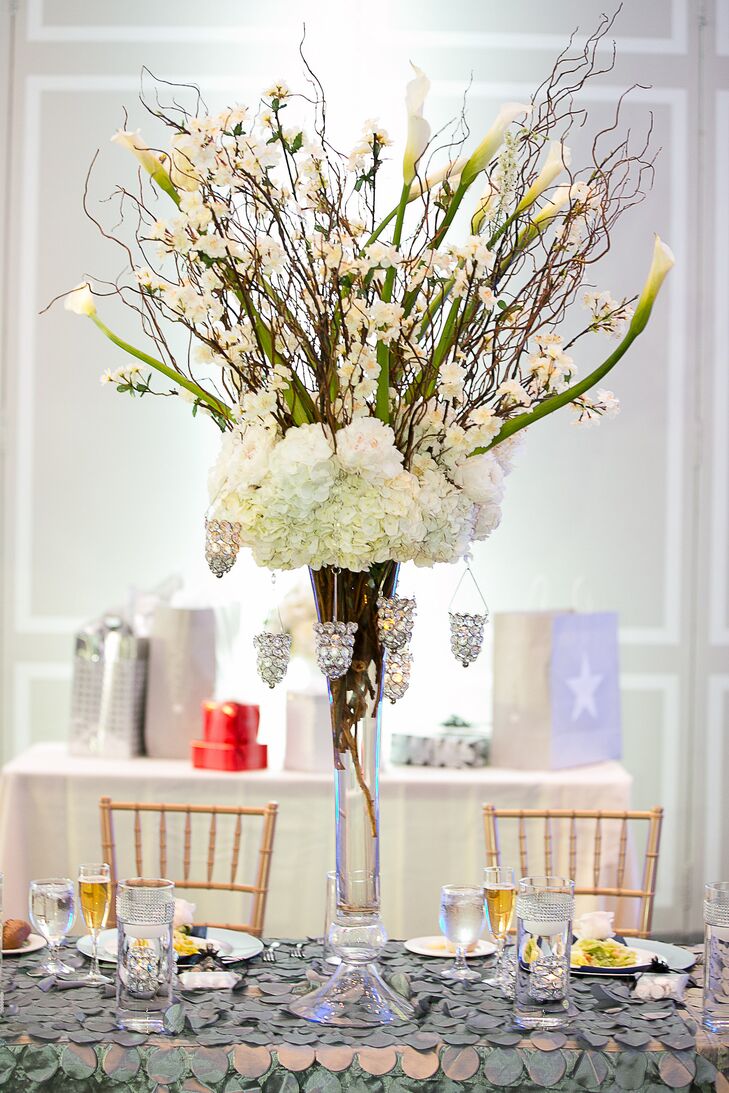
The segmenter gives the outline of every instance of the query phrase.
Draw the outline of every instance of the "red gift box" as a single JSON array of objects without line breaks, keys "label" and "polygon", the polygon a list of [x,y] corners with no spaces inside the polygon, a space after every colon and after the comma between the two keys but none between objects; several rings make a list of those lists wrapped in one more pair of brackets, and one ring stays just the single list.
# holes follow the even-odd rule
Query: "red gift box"
[{"label": "red gift box", "polygon": [[259,724],[259,706],[230,702],[218,702],[208,701],[203,704],[203,740],[209,743],[223,743],[237,745],[256,743]]},{"label": "red gift box", "polygon": [[267,746],[256,744],[244,745],[237,747],[231,744],[200,741],[193,741],[191,747],[192,766],[198,769],[205,769],[229,771],[258,770],[267,768]]},{"label": "red gift box", "polygon": [[257,735],[259,720],[259,710],[257,706],[231,702],[220,703],[209,701],[203,704],[203,740],[193,741],[191,747],[191,757],[194,768],[232,771],[266,769],[267,765],[267,746],[258,744]]}]

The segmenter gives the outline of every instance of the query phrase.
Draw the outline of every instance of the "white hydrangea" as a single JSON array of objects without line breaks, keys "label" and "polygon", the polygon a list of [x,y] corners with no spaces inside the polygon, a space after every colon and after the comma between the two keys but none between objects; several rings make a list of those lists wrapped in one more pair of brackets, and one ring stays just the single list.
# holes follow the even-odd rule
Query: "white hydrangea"
[{"label": "white hydrangea", "polygon": [[375,417],[362,417],[356,419],[336,434],[336,448],[339,464],[347,471],[359,474],[366,478],[373,480],[389,479],[400,473],[403,461],[402,453],[395,446],[395,436],[392,428]]},{"label": "white hydrangea", "polygon": [[495,456],[490,453],[485,453],[467,458],[460,466],[455,477],[457,483],[463,490],[464,494],[474,502],[481,505],[494,504],[499,504],[503,497],[503,485],[504,473]]},{"label": "white hydrangea", "polygon": [[[467,437],[462,427],[450,426],[450,435],[457,448],[450,470],[443,460],[443,445],[437,460],[424,451],[414,458],[412,468],[404,470],[392,428],[371,417],[358,418],[336,434],[336,444],[319,424],[289,429],[282,439],[274,429],[248,423],[227,434],[209,481],[214,514],[240,522],[242,543],[250,547],[258,564],[276,569],[336,566],[359,572],[385,560],[412,561],[422,566],[455,561],[464,555],[474,537],[484,538],[499,521],[502,473],[498,460],[491,455],[466,458]],[[439,420],[435,407],[432,420]]]}]

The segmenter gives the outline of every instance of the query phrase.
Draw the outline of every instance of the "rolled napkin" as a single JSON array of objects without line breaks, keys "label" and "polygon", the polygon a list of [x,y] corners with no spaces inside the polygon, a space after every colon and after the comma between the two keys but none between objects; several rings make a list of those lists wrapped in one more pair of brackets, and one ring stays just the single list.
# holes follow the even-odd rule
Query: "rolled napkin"
[{"label": "rolled napkin", "polygon": [[230,989],[237,983],[239,976],[231,972],[216,971],[208,972],[185,971],[180,973],[178,977],[181,985],[185,990],[202,989],[206,990],[217,989]]},{"label": "rolled napkin", "polygon": [[87,989],[90,985],[87,979],[83,978],[76,979],[68,978],[61,978],[54,975],[50,975],[38,981],[37,985],[39,989],[45,992],[52,990],[65,990],[86,987]]},{"label": "rolled napkin", "polygon": [[595,910],[586,913],[574,919],[572,928],[574,936],[579,940],[585,939],[596,940],[604,940],[614,936],[614,912],[608,911]]},{"label": "rolled napkin", "polygon": [[665,998],[671,998],[679,1001],[683,1000],[685,989],[689,979],[688,974],[676,973],[667,973],[657,974],[645,973],[639,978],[633,993],[634,997],[644,1000],[657,1000]]}]

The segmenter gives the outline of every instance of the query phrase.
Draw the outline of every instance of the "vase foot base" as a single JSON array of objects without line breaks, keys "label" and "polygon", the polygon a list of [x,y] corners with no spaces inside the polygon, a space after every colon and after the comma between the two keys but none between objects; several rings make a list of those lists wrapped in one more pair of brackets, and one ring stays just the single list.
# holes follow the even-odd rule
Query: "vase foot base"
[{"label": "vase foot base", "polygon": [[392,1024],[411,1019],[415,1011],[409,1002],[387,985],[374,964],[353,964],[342,962],[328,981],[313,991],[295,1000],[288,1008],[296,1015],[321,1024],[344,1027],[374,1027],[385,1024]]}]

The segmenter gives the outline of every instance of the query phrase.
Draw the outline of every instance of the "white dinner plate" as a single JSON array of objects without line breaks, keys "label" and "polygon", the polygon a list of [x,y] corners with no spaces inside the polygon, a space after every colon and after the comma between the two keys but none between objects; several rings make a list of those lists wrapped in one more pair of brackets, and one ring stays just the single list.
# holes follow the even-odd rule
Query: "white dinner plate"
[{"label": "white dinner plate", "polygon": [[41,936],[32,932],[20,947],[11,949],[2,948],[2,956],[13,956],[24,955],[38,951],[46,945],[45,939]]},{"label": "white dinner plate", "polygon": [[[195,938],[203,949],[208,942],[215,943],[219,954],[238,959],[249,959],[263,950],[263,943],[257,938],[242,932],[215,928],[208,929],[206,938]],[[101,931],[99,938],[99,960],[108,963],[117,963],[117,929]],[[85,935],[77,940],[77,948],[84,955],[90,958],[92,951],[92,939],[90,935]]]},{"label": "white dinner plate", "polygon": [[697,957],[693,952],[679,946],[650,939],[632,938],[625,941],[630,947],[639,950],[650,950],[667,962],[671,968],[680,971],[686,971],[696,963]]},{"label": "white dinner plate", "polygon": [[[428,957],[455,958],[455,950],[443,936],[439,935],[420,937],[407,940],[403,943],[406,949],[415,954]],[[490,942],[479,940],[475,947],[466,953],[466,958],[470,959],[488,956],[496,952],[496,946]]]}]

